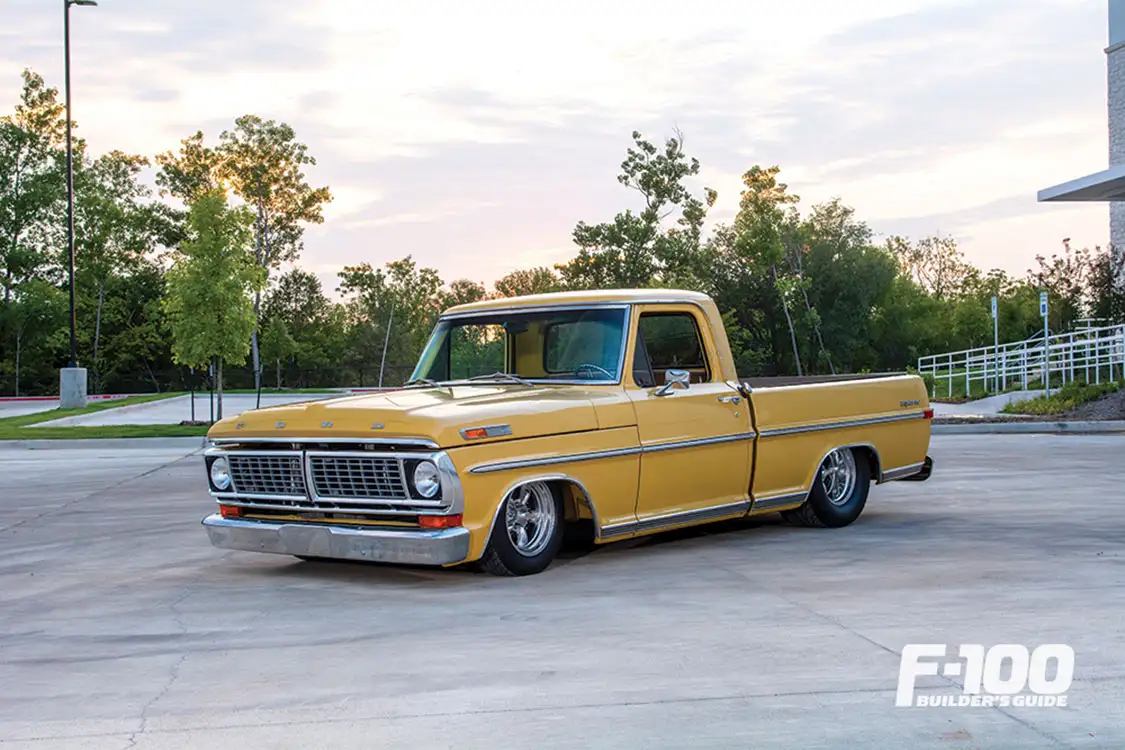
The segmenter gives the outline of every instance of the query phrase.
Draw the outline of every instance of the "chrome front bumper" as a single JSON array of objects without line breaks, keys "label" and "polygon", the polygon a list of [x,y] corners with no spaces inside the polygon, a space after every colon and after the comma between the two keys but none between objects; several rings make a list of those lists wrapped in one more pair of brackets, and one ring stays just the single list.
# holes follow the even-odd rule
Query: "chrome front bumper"
[{"label": "chrome front bumper", "polygon": [[443,565],[461,562],[469,555],[470,532],[462,527],[429,531],[373,529],[294,523],[276,523],[225,517],[213,513],[202,521],[214,546],[227,549],[301,556],[406,564]]}]

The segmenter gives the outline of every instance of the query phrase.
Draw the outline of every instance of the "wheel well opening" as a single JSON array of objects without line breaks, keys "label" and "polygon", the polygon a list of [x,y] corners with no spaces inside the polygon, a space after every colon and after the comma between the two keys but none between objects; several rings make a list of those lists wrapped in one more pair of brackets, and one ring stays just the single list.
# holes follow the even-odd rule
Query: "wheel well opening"
[{"label": "wheel well opening", "polygon": [[866,459],[870,468],[872,481],[878,481],[881,477],[881,468],[878,453],[870,446],[853,446],[852,449],[857,455]]},{"label": "wheel well opening", "polygon": [[585,520],[593,521],[595,515],[591,501],[586,492],[577,482],[561,478],[549,481],[549,484],[558,488],[563,498],[564,518],[566,522],[576,522]]}]

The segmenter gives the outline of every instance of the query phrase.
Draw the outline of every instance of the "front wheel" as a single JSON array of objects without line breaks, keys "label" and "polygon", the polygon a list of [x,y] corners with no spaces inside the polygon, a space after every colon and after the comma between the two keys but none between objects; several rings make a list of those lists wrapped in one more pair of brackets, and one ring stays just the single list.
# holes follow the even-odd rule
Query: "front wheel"
[{"label": "front wheel", "polygon": [[563,538],[564,515],[562,497],[558,490],[545,482],[533,482],[517,487],[509,493],[498,512],[488,545],[481,560],[481,568],[494,575],[515,576],[539,573],[548,567],[560,548]]},{"label": "front wheel", "polygon": [[852,448],[838,448],[827,455],[820,466],[806,501],[802,506],[782,513],[783,518],[788,522],[803,526],[836,528],[848,525],[855,521],[864,509],[870,486],[871,468],[864,454]]}]

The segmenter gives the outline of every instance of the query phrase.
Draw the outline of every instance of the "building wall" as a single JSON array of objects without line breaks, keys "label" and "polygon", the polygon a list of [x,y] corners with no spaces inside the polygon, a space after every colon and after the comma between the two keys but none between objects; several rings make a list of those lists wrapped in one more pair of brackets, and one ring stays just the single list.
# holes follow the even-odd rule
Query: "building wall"
[{"label": "building wall", "polygon": [[[1106,49],[1107,61],[1107,91],[1109,138],[1109,162],[1111,166],[1125,163],[1125,0],[1108,0],[1108,45]],[[1110,202],[1110,241],[1118,251],[1125,250],[1125,202]]]}]

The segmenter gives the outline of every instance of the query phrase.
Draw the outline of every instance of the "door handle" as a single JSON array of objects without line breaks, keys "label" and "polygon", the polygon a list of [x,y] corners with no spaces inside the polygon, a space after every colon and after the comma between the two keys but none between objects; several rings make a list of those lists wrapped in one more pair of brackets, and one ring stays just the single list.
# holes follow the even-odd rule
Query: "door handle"
[{"label": "door handle", "polygon": [[729,396],[719,396],[718,401],[722,403],[728,403],[732,404],[737,405],[741,402],[741,397],[737,395],[733,395]]}]

